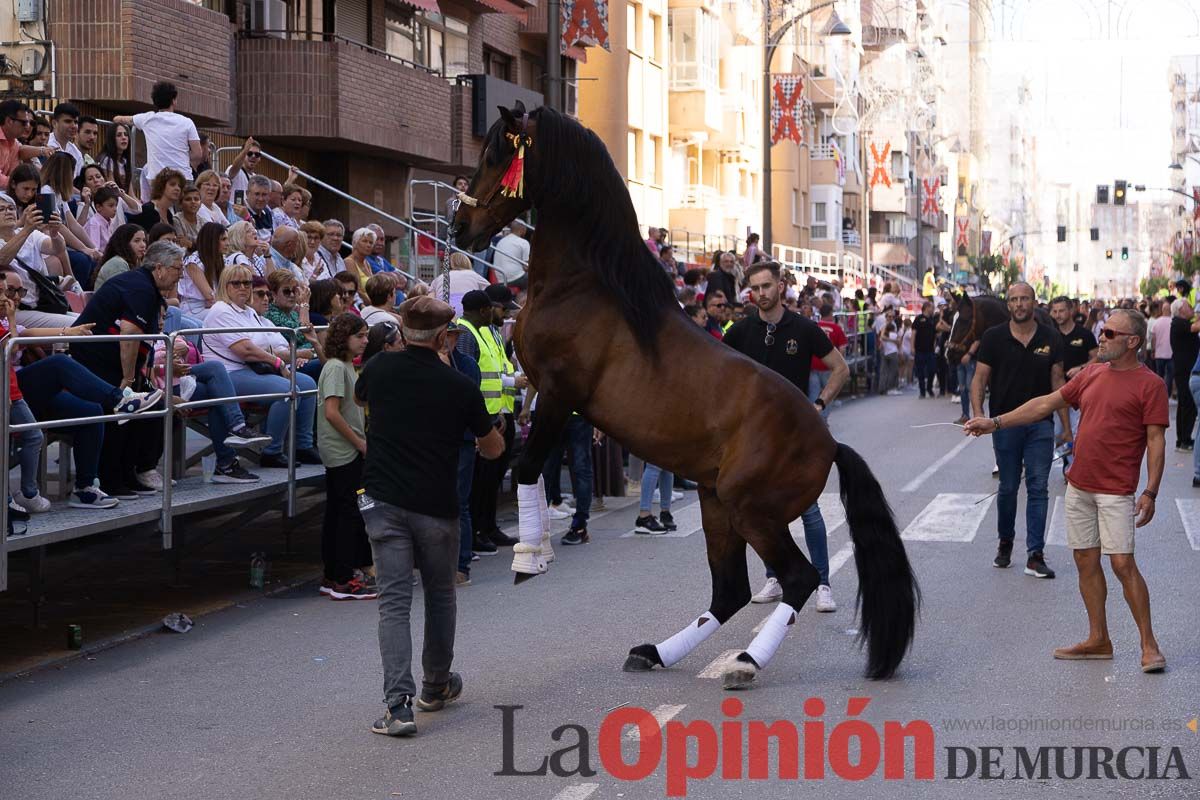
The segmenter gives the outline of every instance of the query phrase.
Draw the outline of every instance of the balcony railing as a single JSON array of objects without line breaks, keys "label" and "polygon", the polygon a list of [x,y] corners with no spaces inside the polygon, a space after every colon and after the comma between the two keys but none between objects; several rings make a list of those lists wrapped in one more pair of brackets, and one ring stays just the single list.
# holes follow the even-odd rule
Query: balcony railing
[{"label": "balcony railing", "polygon": [[720,204],[721,196],[715,188],[701,184],[690,184],[685,187],[680,199],[678,207],[689,208],[717,208]]},{"label": "balcony railing", "polygon": [[860,234],[857,230],[842,230],[842,241],[845,246],[861,247],[862,242]]},{"label": "balcony railing", "polygon": [[886,234],[870,234],[870,242],[878,244],[894,244],[907,245],[910,238],[902,235]]},{"label": "balcony railing", "polygon": [[832,143],[814,144],[810,149],[810,156],[812,160],[835,160],[837,157],[837,149]]},{"label": "balcony railing", "polygon": [[720,87],[717,69],[715,65],[702,62],[675,62],[670,65],[669,82],[669,91],[697,91],[716,90]]},{"label": "balcony railing", "polygon": [[238,37],[244,39],[258,39],[265,38],[284,39],[296,41],[319,41],[344,43],[382,57],[401,65],[425,72],[432,75],[444,75],[441,71],[392,54],[359,41],[334,33],[294,30],[243,30],[238,32]]}]

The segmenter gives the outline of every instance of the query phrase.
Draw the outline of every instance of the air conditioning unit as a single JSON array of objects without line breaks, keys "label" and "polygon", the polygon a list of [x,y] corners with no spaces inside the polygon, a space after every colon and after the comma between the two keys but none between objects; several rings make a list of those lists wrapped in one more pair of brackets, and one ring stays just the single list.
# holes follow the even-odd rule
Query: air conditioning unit
[{"label": "air conditioning unit", "polygon": [[288,6],[285,0],[252,0],[251,7],[251,31],[261,35],[276,38],[286,38]]}]

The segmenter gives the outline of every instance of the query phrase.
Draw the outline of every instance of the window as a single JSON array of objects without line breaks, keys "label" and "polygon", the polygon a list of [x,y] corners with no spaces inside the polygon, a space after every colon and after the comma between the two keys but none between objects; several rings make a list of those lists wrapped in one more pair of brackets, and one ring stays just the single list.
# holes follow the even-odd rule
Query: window
[{"label": "window", "polygon": [[642,17],[642,7],[639,3],[627,3],[627,18],[626,22],[627,30],[627,48],[633,52],[641,52],[642,30],[641,31]]},{"label": "window", "polygon": [[827,223],[827,204],[824,202],[815,202],[813,205],[813,223],[810,236],[814,239],[829,239],[829,232]]},{"label": "window", "polygon": [[652,40],[647,48],[650,54],[652,60],[659,63],[663,63],[662,23],[662,19],[661,15],[655,14],[650,14]]},{"label": "window", "polygon": [[628,150],[627,159],[627,179],[640,182],[643,180],[642,167],[641,136],[639,131],[629,130],[627,134],[627,146]]},{"label": "window", "polygon": [[449,78],[468,72],[468,47],[467,43],[468,25],[466,21],[441,14],[414,10],[404,6],[389,4],[385,8],[385,49],[389,54],[440,73]]},{"label": "window", "polygon": [[904,154],[898,150],[891,153],[891,176],[894,181],[903,181],[905,177],[903,164],[904,158]]},{"label": "window", "polygon": [[668,23],[670,43],[670,91],[700,90],[718,87],[718,64],[719,24],[706,10],[694,8],[681,8],[668,10]]},{"label": "window", "polygon": [[508,56],[500,53],[489,48],[485,47],[483,50],[483,57],[484,71],[487,75],[507,81],[511,81],[512,59]]},{"label": "window", "polygon": [[792,189],[791,194],[791,222],[793,226],[799,226],[801,223],[801,194],[799,189]]},{"label": "window", "polygon": [[661,169],[660,157],[662,145],[662,141],[661,137],[649,136],[649,146],[646,150],[645,167],[646,165],[646,178],[648,183],[658,186],[663,184]]},{"label": "window", "polygon": [[518,82],[523,88],[540,93],[544,91],[544,79],[545,69],[544,62],[539,55],[533,54],[527,51],[522,52],[521,74]]}]

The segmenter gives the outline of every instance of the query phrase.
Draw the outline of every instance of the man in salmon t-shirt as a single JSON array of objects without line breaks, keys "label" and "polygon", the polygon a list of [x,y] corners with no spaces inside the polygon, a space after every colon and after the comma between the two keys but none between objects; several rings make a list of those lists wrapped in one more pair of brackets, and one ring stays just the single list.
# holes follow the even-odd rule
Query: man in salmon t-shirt
[{"label": "man in salmon t-shirt", "polygon": [[[1134,530],[1151,522],[1165,461],[1165,430],[1169,422],[1168,400],[1163,380],[1137,360],[1147,337],[1147,321],[1137,311],[1116,309],[1104,324],[1097,363],[1087,366],[1059,390],[1037,398],[999,417],[971,419],[964,428],[969,435],[978,435],[1040,419],[1066,406],[1078,407],[1083,416],[1075,438],[1074,461],[1067,474],[1066,515],[1068,545],[1073,549],[1089,623],[1089,634],[1085,642],[1054,650],[1054,658],[1069,660],[1112,659],[1113,652],[1105,617],[1106,584],[1100,556],[1108,554],[1138,628],[1141,640],[1141,667],[1144,672],[1162,672],[1166,663],[1152,631],[1148,589],[1134,559]],[[1148,453],[1148,485],[1135,500],[1143,453]]]}]

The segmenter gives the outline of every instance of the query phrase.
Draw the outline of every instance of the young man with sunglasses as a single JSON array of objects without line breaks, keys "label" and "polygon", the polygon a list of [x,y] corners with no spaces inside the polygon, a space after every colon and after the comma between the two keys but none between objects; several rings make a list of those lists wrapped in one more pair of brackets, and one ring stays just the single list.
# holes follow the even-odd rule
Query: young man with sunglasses
[{"label": "young man with sunglasses", "polygon": [[[1010,321],[988,328],[980,338],[975,375],[971,387],[972,416],[981,418],[985,386],[990,393],[989,408],[993,419],[1012,411],[1034,398],[1058,391],[1064,384],[1062,340],[1053,330],[1038,323],[1034,316],[1036,297],[1030,284],[1019,282],[1008,287],[1007,299]],[[1048,476],[1053,455],[1055,435],[1051,412],[1023,423],[1007,425],[993,440],[1000,485],[997,502],[999,543],[993,566],[1006,569],[1011,563],[1019,486],[1024,469],[1027,495],[1026,510],[1027,563],[1024,572],[1031,577],[1053,579],[1056,573],[1045,563],[1043,554],[1048,507]],[[1070,424],[1064,404],[1058,410],[1063,428],[1062,442],[1072,441]]]},{"label": "young man with sunglasses", "polygon": [[[1102,555],[1107,554],[1138,627],[1141,641],[1141,667],[1144,672],[1162,672],[1166,663],[1152,630],[1148,589],[1134,559],[1134,531],[1152,521],[1165,461],[1165,430],[1169,423],[1169,409],[1165,383],[1137,359],[1147,338],[1147,321],[1138,311],[1119,309],[1113,311],[1103,327],[1097,362],[1086,366],[1060,389],[1034,398],[1009,412],[969,421],[964,430],[971,436],[991,433],[1043,421],[1048,414],[1073,406],[1082,412],[1066,497],[1067,541],[1079,571],[1079,583],[1089,622],[1089,635],[1082,643],[1054,650],[1054,658],[1066,660],[1108,660],[1114,656],[1105,616],[1107,588],[1102,566]],[[1147,486],[1135,500],[1143,454],[1147,454]]]},{"label": "young man with sunglasses", "polygon": [[[830,377],[813,402],[823,412],[838,395],[849,375],[848,367],[840,351],[834,347],[830,338],[816,323],[784,308],[781,302],[784,290],[778,263],[760,261],[746,269],[752,301],[758,307],[758,314],[749,316],[732,326],[725,334],[724,342],[746,356],[776,372],[789,381],[807,398],[812,359],[820,359],[830,370]],[[814,504],[802,514],[806,545],[813,565],[819,573],[816,611],[831,612],[837,609],[830,586],[828,550],[825,525],[818,503]],[[782,597],[782,588],[769,568],[766,585],[751,600],[757,603],[775,602]]]}]

